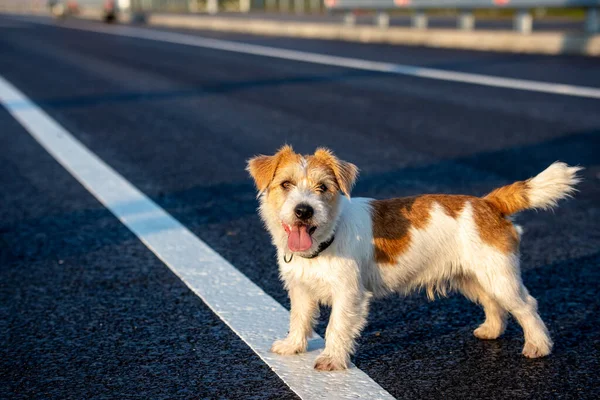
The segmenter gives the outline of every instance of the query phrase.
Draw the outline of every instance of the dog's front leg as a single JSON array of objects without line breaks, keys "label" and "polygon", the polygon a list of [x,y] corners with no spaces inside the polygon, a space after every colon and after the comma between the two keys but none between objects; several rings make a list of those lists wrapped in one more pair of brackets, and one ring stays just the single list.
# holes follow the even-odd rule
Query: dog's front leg
[{"label": "dog's front leg", "polygon": [[358,336],[366,323],[368,311],[369,302],[371,295],[360,288],[348,291],[342,291],[333,295],[332,300],[332,311],[326,333],[326,345],[324,350],[318,357],[315,362],[315,369],[326,371],[339,370],[346,369],[350,361],[350,355],[354,353],[355,347],[355,340]]},{"label": "dog's front leg", "polygon": [[291,302],[290,325],[290,329],[287,338],[275,341],[271,348],[272,352],[283,355],[291,355],[305,352],[307,347],[307,339],[312,333],[318,310],[318,304],[303,286],[295,285],[290,288],[289,293]]}]

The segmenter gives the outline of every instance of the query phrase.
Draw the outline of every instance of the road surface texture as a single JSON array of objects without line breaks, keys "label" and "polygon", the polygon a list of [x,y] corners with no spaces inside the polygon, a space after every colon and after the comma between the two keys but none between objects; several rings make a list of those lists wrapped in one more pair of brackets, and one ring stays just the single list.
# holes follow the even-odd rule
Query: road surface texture
[{"label": "road surface texture", "polygon": [[[471,332],[483,320],[483,310],[458,295],[430,303],[422,293],[374,301],[353,362],[395,398],[497,399],[598,398],[600,394],[600,296],[600,100],[364,71],[76,30],[0,16],[0,73],[88,148],[198,236],[287,309],[290,303],[279,279],[273,249],[257,215],[254,186],[243,168],[250,155],[272,152],[286,142],[305,153],[326,145],[362,169],[354,195],[379,198],[438,192],[482,195],[499,186],[535,175],[557,159],[586,167],[576,198],[562,203],[555,212],[525,212],[516,218],[525,230],[522,246],[523,276],[556,343],[553,355],[532,361],[521,356],[522,332],[513,320],[500,340],[480,341]],[[276,399],[298,398],[283,381],[146,247],[43,149],[4,108],[0,110],[0,398],[21,399],[187,398]],[[533,56],[359,44],[190,31],[192,35],[310,52],[504,77],[600,88],[600,60],[594,58]],[[325,309],[316,332],[324,336],[327,314]],[[65,22],[95,28],[94,22]]]}]

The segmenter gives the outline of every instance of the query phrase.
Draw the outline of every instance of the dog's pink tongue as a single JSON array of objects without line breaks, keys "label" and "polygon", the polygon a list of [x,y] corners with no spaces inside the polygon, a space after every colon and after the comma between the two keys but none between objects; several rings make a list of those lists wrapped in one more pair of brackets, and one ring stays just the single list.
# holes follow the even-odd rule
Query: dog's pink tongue
[{"label": "dog's pink tongue", "polygon": [[289,249],[293,252],[304,251],[308,250],[312,245],[312,239],[308,232],[307,227],[308,226],[303,225],[299,226],[292,226],[290,231],[288,235],[288,245]]}]

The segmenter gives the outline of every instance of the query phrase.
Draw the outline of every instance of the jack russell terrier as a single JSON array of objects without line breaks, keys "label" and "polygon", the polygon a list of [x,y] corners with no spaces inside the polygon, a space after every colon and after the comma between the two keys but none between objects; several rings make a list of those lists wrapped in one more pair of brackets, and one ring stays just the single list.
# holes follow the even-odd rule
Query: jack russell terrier
[{"label": "jack russell terrier", "polygon": [[357,338],[366,322],[370,298],[398,292],[405,293],[418,289],[425,289],[430,299],[455,289],[484,307],[485,320],[473,333],[479,339],[496,339],[504,332],[508,312],[512,314],[523,328],[525,341],[522,353],[530,359],[550,354],[553,343],[537,311],[537,302],[523,285],[519,264],[520,227],[512,223],[510,216],[526,209],[548,209],[557,205],[557,201],[570,196],[579,180],[577,172],[582,169],[557,162],[533,178],[496,189],[484,197],[461,195],[427,195],[381,200],[349,197],[358,173],[357,167],[336,157],[330,150],[321,148],[311,155],[297,155],[290,146],[285,146],[272,156],[260,155],[249,160],[247,169],[256,183],[260,204],[259,211],[277,249],[280,274],[291,299],[290,335],[273,343],[272,351],[283,356],[305,352],[318,314],[320,304],[331,306],[332,310],[326,333],[326,346],[315,362],[315,369],[331,371],[347,368]]}]

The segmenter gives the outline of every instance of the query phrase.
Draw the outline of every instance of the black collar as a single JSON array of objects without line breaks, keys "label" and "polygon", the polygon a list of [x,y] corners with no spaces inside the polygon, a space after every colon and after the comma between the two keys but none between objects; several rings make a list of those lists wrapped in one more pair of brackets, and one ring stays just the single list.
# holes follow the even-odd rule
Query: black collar
[{"label": "black collar", "polygon": [[[332,235],[331,238],[323,242],[321,242],[317,249],[314,253],[305,256],[303,255],[299,255],[302,257],[308,259],[312,259],[317,257],[318,256],[330,246],[333,242],[335,238],[335,235]],[[287,263],[291,262],[293,257],[293,252],[288,260],[284,254],[284,261]]]},{"label": "black collar", "polygon": [[335,235],[332,235],[331,238],[323,242],[319,245],[317,250],[313,253],[307,256],[302,256],[301,254],[301,257],[309,259],[316,258],[319,254],[325,250],[331,245],[335,238]]}]

